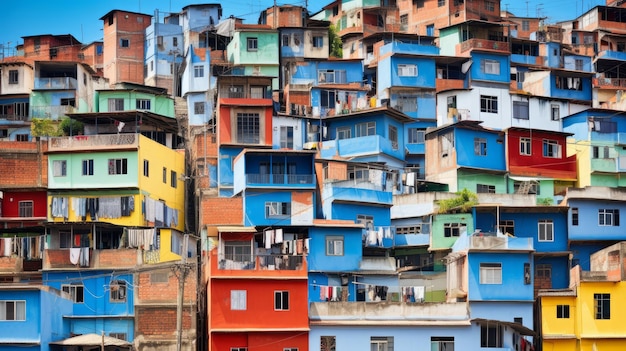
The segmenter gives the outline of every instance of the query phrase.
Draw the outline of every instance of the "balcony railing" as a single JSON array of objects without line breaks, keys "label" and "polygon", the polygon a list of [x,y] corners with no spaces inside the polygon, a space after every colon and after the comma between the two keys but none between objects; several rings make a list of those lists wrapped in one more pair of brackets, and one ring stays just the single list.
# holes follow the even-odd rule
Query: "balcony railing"
[{"label": "balcony railing", "polygon": [[76,109],[72,106],[67,105],[59,106],[54,106],[51,105],[47,106],[32,106],[32,113],[31,117],[36,118],[54,119],[55,120],[63,116],[67,116],[68,113],[74,113]]},{"label": "balcony railing", "polygon": [[29,118],[29,116],[24,116],[12,114],[0,114],[0,119],[2,119],[10,121],[27,121]]},{"label": "balcony railing", "polygon": [[313,175],[307,174],[246,174],[246,180],[247,180],[246,184],[275,184],[279,185],[294,184],[313,184]]},{"label": "balcony railing", "polygon": [[129,133],[125,134],[113,134],[91,135],[84,135],[53,138],[49,139],[48,144],[48,151],[90,150],[96,149],[115,149],[124,148],[133,149],[138,147],[138,141],[139,139],[137,134]]},{"label": "balcony railing", "polygon": [[57,89],[62,90],[77,89],[77,79],[70,77],[53,77],[51,78],[39,78],[35,79],[35,89]]},{"label": "balcony railing", "polygon": [[600,77],[598,78],[593,78],[593,86],[598,88],[613,89],[622,89],[626,88],[626,78],[604,78]]},{"label": "balcony railing", "polygon": [[510,53],[510,48],[508,42],[488,40],[484,39],[477,39],[473,38],[463,42],[460,45],[460,53],[464,53],[474,49],[484,50],[495,51]]},{"label": "balcony railing", "polygon": [[303,269],[303,263],[304,259],[302,255],[260,255],[238,254],[226,255],[220,254],[218,268],[222,270],[298,270]]}]

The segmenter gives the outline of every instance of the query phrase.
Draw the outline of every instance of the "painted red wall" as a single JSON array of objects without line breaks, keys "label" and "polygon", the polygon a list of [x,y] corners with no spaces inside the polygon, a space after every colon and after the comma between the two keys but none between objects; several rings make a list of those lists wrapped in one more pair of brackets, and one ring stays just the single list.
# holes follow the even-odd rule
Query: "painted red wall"
[{"label": "painted red wall", "polygon": [[[221,99],[219,111],[220,112],[219,129],[219,133],[220,143],[236,143],[236,131],[233,131],[231,127],[231,109],[239,107],[246,107],[258,109],[260,114],[260,118],[264,118],[264,135],[261,136],[262,144],[265,145],[272,145],[272,123],[273,107],[271,104],[271,100],[266,99],[262,100],[264,103],[259,105],[255,100],[255,104],[251,104],[250,99],[243,99],[230,98],[226,99]],[[258,101],[259,99],[254,99]]]},{"label": "painted red wall", "polygon": [[247,347],[249,351],[268,351],[283,350],[286,348],[296,348],[300,351],[308,351],[308,331],[300,331],[298,332],[261,332],[239,333],[216,333],[211,336],[211,351],[229,350],[233,347]]},{"label": "painted red wall", "polygon": [[[254,328],[273,329],[286,328],[290,329],[299,328],[304,330],[308,328],[308,312],[307,281],[303,279],[286,280],[272,279],[211,279],[210,312],[210,325],[212,329],[226,328],[230,329],[245,328]],[[247,295],[246,304],[247,310],[231,310],[230,306],[231,290],[245,290]],[[274,291],[289,291],[289,310],[284,310],[274,311]]]},{"label": "painted red wall", "polygon": [[5,191],[1,205],[2,206],[1,213],[2,217],[18,217],[19,213],[19,201],[33,201],[33,217],[47,217],[47,193],[44,191],[22,192],[15,192]]},{"label": "painted red wall", "polygon": [[[559,133],[554,133],[543,131],[531,130],[517,130],[513,129],[508,131],[508,165],[509,171],[512,175],[545,177],[561,179],[576,179],[577,175],[576,170],[576,156],[574,155],[567,157],[566,135]],[[549,158],[543,156],[543,139],[556,140],[561,146],[561,158]],[[531,156],[520,155],[520,138],[531,138]]]}]

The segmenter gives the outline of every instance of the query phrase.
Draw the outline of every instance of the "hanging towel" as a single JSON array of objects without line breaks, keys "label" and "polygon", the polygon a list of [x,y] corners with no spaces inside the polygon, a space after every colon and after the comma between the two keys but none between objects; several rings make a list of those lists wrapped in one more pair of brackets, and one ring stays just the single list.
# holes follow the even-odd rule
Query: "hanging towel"
[{"label": "hanging towel", "polygon": [[73,265],[77,265],[79,263],[81,252],[81,248],[70,248],[69,252],[70,256],[70,261]]},{"label": "hanging towel", "polygon": [[80,266],[83,267],[89,267],[89,247],[84,247],[80,248]]},{"label": "hanging towel", "polygon": [[413,292],[414,290],[415,301],[418,302],[423,302],[424,300],[424,286],[415,286]]},{"label": "hanging towel", "polygon": [[275,243],[282,243],[283,241],[283,230],[281,229],[276,229],[275,232]]}]

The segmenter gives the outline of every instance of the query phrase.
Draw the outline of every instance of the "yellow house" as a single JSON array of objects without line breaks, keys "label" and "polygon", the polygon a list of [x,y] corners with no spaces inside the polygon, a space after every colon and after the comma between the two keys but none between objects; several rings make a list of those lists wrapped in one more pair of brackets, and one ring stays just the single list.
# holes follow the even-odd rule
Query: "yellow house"
[{"label": "yellow house", "polygon": [[598,351],[625,350],[626,343],[626,242],[621,242],[594,253],[590,258],[591,271],[581,271],[579,265],[570,270],[570,288],[561,290],[539,290],[540,324],[541,340],[543,351],[562,350]]}]

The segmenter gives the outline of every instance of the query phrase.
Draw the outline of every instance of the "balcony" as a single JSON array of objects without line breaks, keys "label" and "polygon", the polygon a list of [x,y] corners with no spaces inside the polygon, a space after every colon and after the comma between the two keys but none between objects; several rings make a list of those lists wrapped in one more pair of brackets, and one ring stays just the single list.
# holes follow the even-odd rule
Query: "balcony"
[{"label": "balcony", "polygon": [[359,202],[386,205],[392,205],[393,201],[392,196],[392,184],[386,185],[376,184],[363,180],[348,180],[344,181],[325,182],[322,192],[322,198],[330,200],[330,202],[336,201]]},{"label": "balcony", "polygon": [[285,185],[292,186],[305,186],[307,187],[315,185],[314,180],[314,176],[310,174],[246,174],[246,184],[250,186],[270,186],[274,185],[285,186]]},{"label": "balcony", "polygon": [[471,250],[490,251],[512,250],[529,251],[533,251],[533,238],[528,238],[512,237],[501,235],[495,235],[495,233],[477,233],[473,234],[460,236],[454,244],[453,247],[453,251],[461,251],[465,249]]},{"label": "balcony", "polygon": [[543,66],[544,62],[544,61],[543,57],[539,56],[522,55],[518,54],[511,54],[511,62],[513,63],[526,64],[528,65]]},{"label": "balcony", "polygon": [[597,88],[608,89],[626,89],[626,78],[607,78],[599,77],[592,79],[593,87]]},{"label": "balcony", "polygon": [[626,61],[626,52],[617,51],[611,50],[603,50],[605,51],[600,51],[597,56],[597,59],[602,59],[619,60]]},{"label": "balcony", "polygon": [[591,172],[609,173],[613,173],[617,172],[617,163],[615,158],[591,158]]},{"label": "balcony", "polygon": [[290,277],[307,279],[307,267],[304,255],[277,254],[228,254],[220,253],[211,257],[211,276],[216,278],[225,277],[260,278],[284,277],[288,276]]},{"label": "balcony", "polygon": [[437,78],[435,88],[436,86],[436,92],[439,92],[449,90],[463,89],[466,87],[465,80],[463,79],[447,79]]},{"label": "balcony", "polygon": [[139,139],[138,134],[134,134],[112,134],[90,135],[85,135],[62,137],[52,138],[48,140],[48,148],[49,152],[87,151],[102,150],[119,150],[121,149],[134,150],[138,149]]},{"label": "balcony", "polygon": [[312,324],[319,322],[344,321],[350,321],[363,324],[374,323],[378,324],[392,321],[397,322],[404,322],[408,324],[431,323],[437,323],[453,325],[469,325],[468,309],[466,303],[413,303],[383,301],[379,302],[314,302],[310,304],[309,317]]},{"label": "balcony", "polygon": [[[90,248],[79,248],[77,249],[48,249],[44,251],[43,269],[75,269],[92,268],[96,269],[113,268],[132,268],[143,262],[142,250],[138,249],[114,249],[94,250]],[[73,264],[71,258],[72,250],[79,252],[80,258],[78,264]]]},{"label": "balcony", "polygon": [[364,246],[369,247],[379,247],[390,248],[395,246],[395,228],[388,226],[381,226],[371,229],[363,229],[363,240]]},{"label": "balcony", "polygon": [[77,79],[70,77],[53,77],[51,78],[36,78],[34,84],[34,89],[39,90],[75,90],[77,87]]},{"label": "balcony", "polygon": [[54,106],[51,105],[47,106],[32,106],[32,113],[31,117],[36,118],[40,118],[57,120],[60,117],[67,116],[67,114],[76,112],[76,108],[72,106],[67,105],[59,106]]},{"label": "balcony", "polygon": [[3,119],[9,121],[25,121],[29,120],[30,117],[28,116],[24,116],[12,114],[0,114],[0,119]]},{"label": "balcony", "polygon": [[332,158],[336,155],[347,158],[371,155],[384,154],[400,159],[403,159],[404,155],[404,149],[399,147],[398,142],[393,142],[387,138],[377,135],[369,135],[371,136],[355,137],[355,138],[324,141],[321,148],[322,158]]},{"label": "balcony", "polygon": [[501,41],[497,41],[482,39],[477,39],[473,38],[465,41],[459,44],[458,50],[459,50],[458,54],[468,54],[471,50],[491,51],[509,54],[510,52],[510,47],[508,42]]}]

